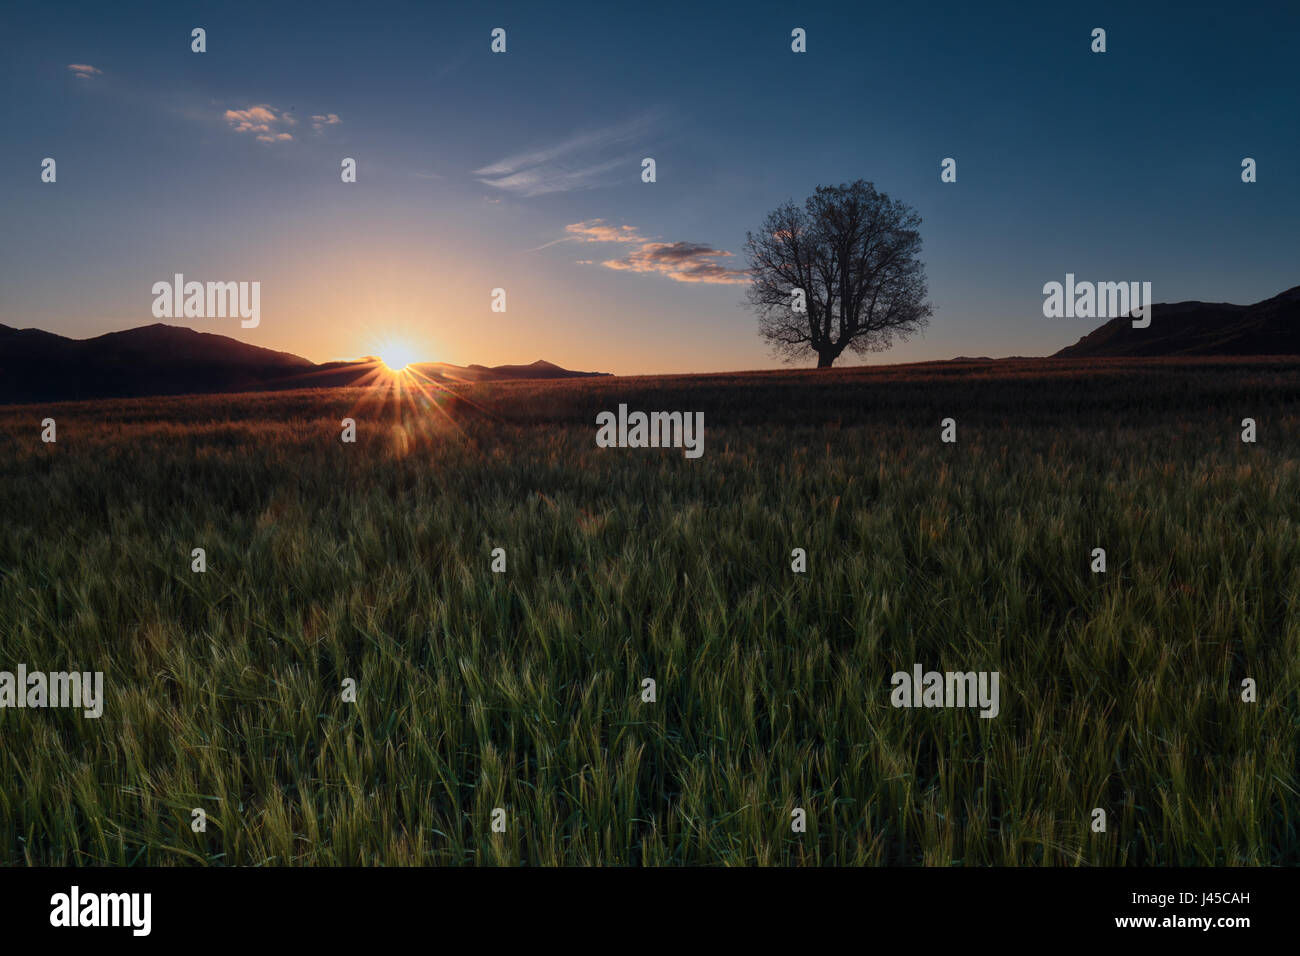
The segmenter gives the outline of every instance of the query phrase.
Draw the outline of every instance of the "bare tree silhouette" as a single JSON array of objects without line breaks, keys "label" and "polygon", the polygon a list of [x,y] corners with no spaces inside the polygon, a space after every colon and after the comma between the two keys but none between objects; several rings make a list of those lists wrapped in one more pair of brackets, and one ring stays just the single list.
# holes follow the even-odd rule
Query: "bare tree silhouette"
[{"label": "bare tree silhouette", "polygon": [[921,248],[920,217],[912,208],[877,191],[873,184],[860,179],[851,185],[819,186],[801,207],[789,200],[767,215],[758,233],[748,232],[745,248],[750,260],[752,280],[747,299],[759,319],[759,332],[785,361],[794,362],[811,352],[817,355],[819,368],[829,368],[847,347],[860,354],[884,349],[924,328],[934,308],[927,302],[924,268],[918,257]]}]

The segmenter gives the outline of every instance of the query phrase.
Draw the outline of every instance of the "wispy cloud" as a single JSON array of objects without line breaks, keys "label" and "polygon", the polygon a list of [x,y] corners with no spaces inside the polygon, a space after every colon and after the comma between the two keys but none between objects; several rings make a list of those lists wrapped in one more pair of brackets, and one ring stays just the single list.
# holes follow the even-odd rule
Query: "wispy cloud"
[{"label": "wispy cloud", "polygon": [[575,134],[567,139],[508,157],[475,170],[474,174],[483,184],[524,197],[594,188],[639,175],[640,155],[630,148],[645,140],[655,121],[651,115],[645,115],[623,123]]},{"label": "wispy cloud", "polygon": [[342,122],[338,115],[333,113],[316,114],[311,117],[314,131],[318,133],[328,126],[337,125],[341,124]]},{"label": "wispy cloud", "polygon": [[613,226],[598,218],[568,225],[564,228],[568,235],[543,244],[527,251],[538,251],[564,242],[635,242],[642,243],[649,241],[637,233],[633,226]]},{"label": "wispy cloud", "polygon": [[266,104],[260,104],[240,110],[227,109],[223,117],[234,131],[240,133],[253,133],[258,141],[270,143],[293,140],[292,134],[284,131],[283,127],[293,127],[297,122],[289,113],[277,112],[276,108]]},{"label": "wispy cloud", "polygon": [[[728,267],[719,261],[733,257],[731,252],[700,243],[681,241],[671,243],[647,239],[631,226],[612,226],[600,218],[567,225],[566,230],[569,235],[553,242],[577,241],[587,243],[630,243],[638,246],[624,257],[603,260],[600,265],[613,270],[660,275],[677,282],[713,284],[743,284],[749,281],[749,270]],[[578,260],[579,264],[590,264],[592,260]]]},{"label": "wispy cloud", "polygon": [[69,64],[67,68],[74,73],[75,76],[80,79],[89,79],[93,76],[102,74],[102,70],[87,64]]},{"label": "wispy cloud", "polygon": [[602,219],[595,219],[567,225],[565,229],[573,238],[589,242],[646,242],[631,225],[613,226],[608,224]]}]

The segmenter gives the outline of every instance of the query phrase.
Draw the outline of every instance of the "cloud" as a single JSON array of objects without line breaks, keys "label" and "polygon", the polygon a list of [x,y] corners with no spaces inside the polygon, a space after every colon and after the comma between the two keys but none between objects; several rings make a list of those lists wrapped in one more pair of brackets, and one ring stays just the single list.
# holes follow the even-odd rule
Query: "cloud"
[{"label": "cloud", "polygon": [[253,133],[258,142],[272,143],[292,140],[294,136],[276,127],[296,125],[296,120],[287,113],[278,113],[274,107],[262,103],[242,110],[227,109],[223,116],[236,133]]},{"label": "cloud", "polygon": [[620,166],[626,165],[624,160],[612,160],[606,163],[574,169],[554,168],[539,168],[524,170],[494,179],[480,178],[481,183],[526,197],[594,188],[612,183],[614,179],[605,175]]},{"label": "cloud", "polygon": [[644,140],[654,122],[651,116],[642,116],[624,123],[576,134],[565,140],[511,156],[472,171],[482,184],[526,197],[594,188],[639,174],[640,155],[628,150],[635,142]]},{"label": "cloud", "polygon": [[[632,243],[638,246],[624,257],[604,260],[601,265],[614,270],[661,275],[676,282],[714,284],[743,284],[749,281],[749,270],[729,268],[717,260],[733,257],[731,253],[705,244],[682,241],[670,243],[646,239],[632,226],[612,226],[600,218],[566,225],[567,237],[547,244],[552,246],[556,242],[575,241],[597,243]],[[579,264],[589,264],[592,260],[579,260]]]},{"label": "cloud", "polygon": [[602,219],[598,218],[568,225],[564,228],[569,235],[543,244],[527,251],[534,252],[561,243],[577,241],[586,242],[635,242],[642,243],[649,241],[638,234],[634,228],[626,225],[617,227],[609,225]]},{"label": "cloud", "polygon": [[312,123],[314,131],[318,133],[328,126],[337,125],[341,124],[342,122],[338,115],[333,113],[317,114],[312,116]]},{"label": "cloud", "polygon": [[749,282],[749,271],[744,269],[730,269],[715,260],[732,256],[732,253],[702,244],[681,241],[672,243],[648,242],[622,259],[606,260],[601,264],[610,269],[662,275],[677,282],[716,284],[743,284]]},{"label": "cloud", "polygon": [[77,78],[84,79],[89,79],[92,75],[101,75],[103,71],[91,65],[83,64],[70,64],[67,68],[74,73]]},{"label": "cloud", "polygon": [[600,218],[567,225],[564,229],[575,238],[590,242],[646,242],[636,231],[634,227],[625,225],[616,227],[606,224],[604,220]]}]

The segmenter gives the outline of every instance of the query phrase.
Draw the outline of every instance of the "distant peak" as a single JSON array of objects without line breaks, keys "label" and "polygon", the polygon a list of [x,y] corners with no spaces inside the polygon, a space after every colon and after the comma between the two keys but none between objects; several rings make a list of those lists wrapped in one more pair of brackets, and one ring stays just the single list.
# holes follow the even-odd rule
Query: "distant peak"
[{"label": "distant peak", "polygon": [[144,326],[140,326],[122,331],[126,333],[157,332],[164,332],[182,334],[190,334],[197,335],[204,334],[195,329],[184,326],[171,325],[159,322]]}]

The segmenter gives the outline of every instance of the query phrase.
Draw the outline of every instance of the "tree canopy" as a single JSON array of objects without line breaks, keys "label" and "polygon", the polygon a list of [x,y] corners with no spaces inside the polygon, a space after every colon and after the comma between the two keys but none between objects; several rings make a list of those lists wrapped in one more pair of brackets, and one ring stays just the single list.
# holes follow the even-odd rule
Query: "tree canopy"
[{"label": "tree canopy", "polygon": [[881,350],[923,329],[934,311],[928,302],[924,268],[919,258],[921,244],[919,215],[905,204],[877,191],[873,184],[860,179],[850,185],[820,186],[801,206],[789,200],[767,215],[758,233],[748,232],[745,246],[753,275],[747,301],[759,318],[759,331],[778,355],[790,362],[815,353],[819,367],[829,367],[848,348],[859,354]]}]

